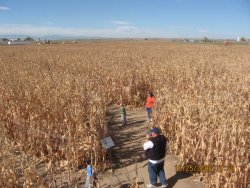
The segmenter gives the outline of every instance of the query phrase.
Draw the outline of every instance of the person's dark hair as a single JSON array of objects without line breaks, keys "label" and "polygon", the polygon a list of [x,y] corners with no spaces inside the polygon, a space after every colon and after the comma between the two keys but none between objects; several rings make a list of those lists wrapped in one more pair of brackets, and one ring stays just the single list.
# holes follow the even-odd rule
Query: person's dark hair
[{"label": "person's dark hair", "polygon": [[153,92],[149,92],[150,97],[154,97],[154,96]]},{"label": "person's dark hair", "polygon": [[160,134],[161,130],[157,127],[152,127],[150,131],[151,131],[152,134],[153,132],[157,134]]},{"label": "person's dark hair", "polygon": [[91,164],[91,160],[89,159],[83,161],[87,164],[85,165],[90,165]]}]

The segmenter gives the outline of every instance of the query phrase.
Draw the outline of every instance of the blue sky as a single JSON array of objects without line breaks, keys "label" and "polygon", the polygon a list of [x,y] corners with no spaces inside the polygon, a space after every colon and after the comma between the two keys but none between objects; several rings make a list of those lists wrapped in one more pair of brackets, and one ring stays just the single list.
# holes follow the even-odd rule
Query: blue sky
[{"label": "blue sky", "polygon": [[0,36],[14,34],[35,36],[58,35],[71,36],[76,37],[80,36],[117,37],[166,37],[170,38],[177,37],[202,37],[206,36],[210,38],[235,38],[240,35],[250,39],[250,0],[70,0],[0,0]]}]

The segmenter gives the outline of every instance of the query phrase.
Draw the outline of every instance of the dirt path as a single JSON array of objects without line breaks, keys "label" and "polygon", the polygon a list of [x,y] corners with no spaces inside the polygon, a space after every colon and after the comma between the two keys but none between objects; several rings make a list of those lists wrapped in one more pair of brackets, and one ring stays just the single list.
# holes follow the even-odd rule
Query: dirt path
[{"label": "dirt path", "polygon": [[[109,122],[110,126],[111,136],[114,141],[116,145],[112,150],[112,162],[113,170],[104,173],[99,175],[100,184],[100,188],[127,187],[128,183],[133,181],[134,177],[138,177],[137,181],[138,181],[141,187],[146,187],[149,181],[147,170],[147,162],[144,158],[143,150],[142,146],[145,141],[145,135],[147,131],[150,127],[150,124],[146,122],[146,113],[144,109],[137,109],[127,110],[128,118],[128,123],[127,127],[123,128],[121,126],[119,113],[119,109],[114,107],[110,109],[110,118]],[[180,162],[177,156],[171,154],[167,154],[165,162],[165,171],[169,187],[180,188],[203,188],[205,185],[193,176],[189,174],[180,173],[176,173],[175,166]]]}]

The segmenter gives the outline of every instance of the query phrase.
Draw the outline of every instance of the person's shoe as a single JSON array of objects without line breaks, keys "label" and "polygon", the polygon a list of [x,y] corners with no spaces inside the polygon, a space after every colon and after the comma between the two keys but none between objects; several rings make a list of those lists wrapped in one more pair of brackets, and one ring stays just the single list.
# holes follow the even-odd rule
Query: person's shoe
[{"label": "person's shoe", "polygon": [[165,185],[160,186],[163,188],[167,188],[169,186],[167,184]]},{"label": "person's shoe", "polygon": [[147,184],[147,188],[155,188],[155,186],[151,184]]}]

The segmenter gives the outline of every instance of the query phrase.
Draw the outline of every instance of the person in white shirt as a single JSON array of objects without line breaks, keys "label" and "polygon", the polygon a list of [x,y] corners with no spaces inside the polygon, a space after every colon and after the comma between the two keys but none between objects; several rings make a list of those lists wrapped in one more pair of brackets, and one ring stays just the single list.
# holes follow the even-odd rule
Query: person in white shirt
[{"label": "person in white shirt", "polygon": [[146,186],[149,188],[153,187],[157,185],[157,179],[159,175],[160,182],[163,188],[167,187],[167,183],[164,170],[164,162],[166,151],[166,143],[167,141],[165,136],[160,134],[160,129],[156,127],[154,127],[150,129],[150,130],[146,137],[147,137],[147,139],[143,146],[143,147],[145,151],[145,155],[148,160],[148,170],[150,182],[150,184]]}]

